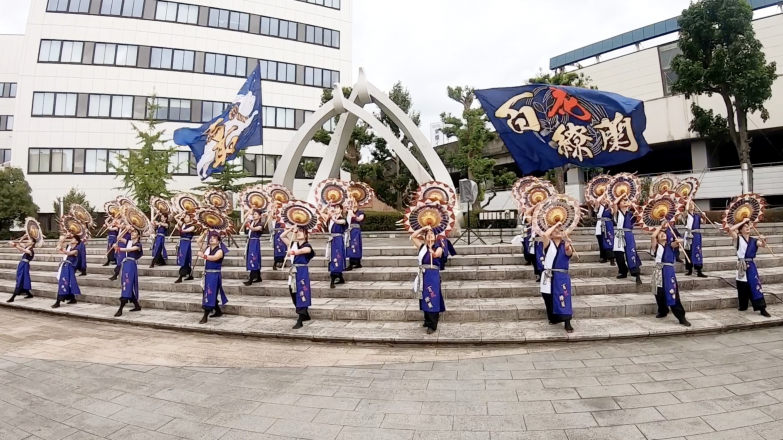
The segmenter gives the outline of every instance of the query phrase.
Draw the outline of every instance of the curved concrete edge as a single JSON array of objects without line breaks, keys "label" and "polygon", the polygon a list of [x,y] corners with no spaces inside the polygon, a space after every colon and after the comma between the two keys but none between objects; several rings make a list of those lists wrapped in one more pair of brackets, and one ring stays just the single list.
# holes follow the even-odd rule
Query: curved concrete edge
[{"label": "curved concrete edge", "polygon": [[[773,317],[762,321],[749,321],[743,324],[731,319],[731,324],[698,326],[698,321],[694,322],[694,327],[687,328],[673,323],[667,323],[663,329],[621,332],[613,335],[607,332],[595,332],[583,331],[579,333],[579,321],[575,321],[576,333],[568,334],[563,331],[551,332],[532,337],[521,334],[471,336],[455,332],[451,335],[445,333],[440,330],[432,335],[427,335],[418,324],[411,323],[411,330],[389,330],[387,335],[380,333],[378,329],[356,329],[367,335],[350,335],[345,333],[343,328],[318,328],[316,333],[308,326],[297,332],[286,328],[280,331],[269,331],[261,330],[241,331],[222,328],[222,324],[232,319],[225,316],[217,320],[212,320],[206,325],[197,324],[197,313],[190,313],[193,317],[193,323],[180,324],[126,319],[128,314],[121,318],[113,318],[114,307],[94,305],[93,309],[100,309],[101,313],[68,310],[68,306],[64,306],[59,309],[50,309],[48,299],[45,306],[31,304],[36,299],[10,304],[3,302],[0,306],[21,311],[32,312],[83,320],[167,330],[238,337],[280,340],[293,340],[317,342],[408,345],[495,345],[518,344],[542,344],[597,341],[624,339],[642,339],[681,335],[714,334],[745,330],[783,326],[783,306],[770,306]],[[581,320],[585,324],[589,319]],[[705,320],[713,324],[713,320]],[[294,322],[293,318],[286,321]],[[589,329],[590,325],[583,326]]]}]

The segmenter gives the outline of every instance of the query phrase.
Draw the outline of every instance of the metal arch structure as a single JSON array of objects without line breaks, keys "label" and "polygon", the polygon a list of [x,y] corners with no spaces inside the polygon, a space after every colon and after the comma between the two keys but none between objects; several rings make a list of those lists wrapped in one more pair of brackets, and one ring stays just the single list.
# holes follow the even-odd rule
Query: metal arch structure
[{"label": "metal arch structure", "polygon": [[[307,120],[297,132],[278,163],[272,182],[292,189],[296,172],[307,145],[314,135],[323,124],[334,116],[342,115],[324,155],[315,177],[316,182],[331,178],[339,178],[342,161],[354,128],[360,119],[369,125],[375,133],[386,140],[390,149],[403,161],[419,184],[435,180],[450,184],[452,180],[440,157],[420,130],[407,115],[385,94],[367,81],[363,69],[359,69],[359,80],[354,86],[351,96],[347,99],[343,96],[341,84],[336,84],[332,100],[322,106],[313,114]],[[400,128],[419,150],[433,174],[429,172],[389,129],[363,107],[372,103],[376,104]],[[308,201],[315,201],[314,186],[308,194]]]}]

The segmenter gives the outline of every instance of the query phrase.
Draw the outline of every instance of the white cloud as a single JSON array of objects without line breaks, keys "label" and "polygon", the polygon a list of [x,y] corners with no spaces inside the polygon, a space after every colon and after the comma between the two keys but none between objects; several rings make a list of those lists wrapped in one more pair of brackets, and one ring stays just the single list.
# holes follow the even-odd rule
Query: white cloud
[{"label": "white cloud", "polygon": [[0,0],[0,24],[0,34],[21,34],[25,32],[27,18],[30,6],[30,0]]}]

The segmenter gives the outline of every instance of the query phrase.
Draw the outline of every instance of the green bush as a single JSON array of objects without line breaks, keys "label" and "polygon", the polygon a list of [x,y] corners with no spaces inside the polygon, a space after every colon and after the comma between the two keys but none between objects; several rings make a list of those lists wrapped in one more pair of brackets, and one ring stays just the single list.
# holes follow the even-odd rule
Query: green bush
[{"label": "green bush", "polygon": [[365,212],[365,220],[361,230],[374,232],[381,231],[394,231],[398,229],[397,224],[403,218],[403,214],[398,212]]}]

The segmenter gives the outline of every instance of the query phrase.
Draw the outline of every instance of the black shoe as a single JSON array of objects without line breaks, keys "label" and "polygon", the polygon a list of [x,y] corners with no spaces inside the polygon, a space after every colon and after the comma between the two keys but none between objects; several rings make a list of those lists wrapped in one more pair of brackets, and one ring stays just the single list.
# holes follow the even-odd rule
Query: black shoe
[{"label": "black shoe", "polygon": [[345,284],[345,281],[342,275],[341,274],[335,283],[336,284]]},{"label": "black shoe", "polygon": [[16,295],[13,295],[13,296],[5,302],[9,303],[13,303],[15,299]]},{"label": "black shoe", "polygon": [[676,261],[678,263],[684,263],[684,262],[681,258],[677,258]]},{"label": "black shoe", "polygon": [[70,300],[66,303],[69,304],[77,304],[77,300],[75,299],[71,299],[73,300]]},{"label": "black shoe", "polygon": [[738,308],[738,311],[742,311],[743,312],[748,310],[747,306],[746,308]]},{"label": "black shoe", "polygon": [[253,280],[251,279],[252,280],[248,280],[242,283],[246,286],[251,286],[253,284]]},{"label": "black shoe", "polygon": [[541,280],[541,275],[536,275],[535,282],[540,282]]},{"label": "black shoe", "polygon": [[114,317],[118,317],[122,316],[122,310],[118,310],[115,314]]},{"label": "black shoe", "polygon": [[51,306],[51,308],[55,309],[60,307],[60,301],[57,301],[56,303]]},{"label": "black shoe", "polygon": [[615,265],[616,267],[616,263],[615,260],[610,260],[610,266],[614,267]]},{"label": "black shoe", "polygon": [[118,275],[114,275],[112,276],[107,280],[112,281],[116,281],[118,277]]},{"label": "black shoe", "polygon": [[82,277],[87,275],[87,273],[86,272],[82,272],[77,276]]},{"label": "black shoe", "polygon": [[272,269],[274,270],[272,271],[276,271],[278,270],[278,266],[277,263],[274,263]]},{"label": "black shoe", "polygon": [[629,276],[626,274],[618,274],[616,278],[619,279],[625,279]]},{"label": "black shoe", "polygon": [[693,274],[691,270],[689,270],[684,274],[687,276],[692,276]]},{"label": "black shoe", "polygon": [[528,261],[526,261],[524,265],[524,266],[528,266],[532,265],[532,263]]},{"label": "black shoe", "polygon": [[570,324],[570,322],[566,322],[564,327],[567,333],[573,333],[574,331],[573,327]]},{"label": "black shoe", "polygon": [[179,276],[175,282],[173,283],[177,284],[182,282],[183,280],[182,276]]},{"label": "black shoe", "polygon": [[427,334],[431,334],[435,332],[434,331],[432,328],[428,328],[426,332]]},{"label": "black shoe", "polygon": [[27,293],[25,297],[23,298],[28,299],[33,298],[33,295],[31,293]]},{"label": "black shoe", "polygon": [[106,261],[108,262],[106,262],[101,266],[106,267],[110,265],[110,262]]},{"label": "black shoe", "polygon": [[333,278],[330,283],[330,287],[328,288],[333,289],[335,288],[335,281]]},{"label": "black shoe", "polygon": [[680,324],[686,327],[690,327],[693,325],[690,322],[685,319],[682,319],[680,322]]},{"label": "black shoe", "polygon": [[344,271],[349,271],[353,270],[353,265],[347,265],[344,269]]},{"label": "black shoe", "polygon": [[191,275],[189,276],[186,278],[185,277],[185,281],[190,281],[194,280],[193,276]]},{"label": "black shoe", "polygon": [[155,267],[155,264],[152,264],[148,267],[151,269]]},{"label": "black shoe", "polygon": [[217,318],[223,316],[223,315],[222,311],[215,311],[211,316],[210,314],[210,318]]},{"label": "black shoe", "polygon": [[655,316],[658,319],[666,318],[667,314],[660,314],[660,313]]},{"label": "black shoe", "polygon": [[642,280],[639,274],[638,276],[637,274],[636,279],[636,283],[637,285],[641,285],[642,284]]},{"label": "black shoe", "polygon": [[608,262],[609,261],[605,259],[601,259],[599,262],[599,263],[604,264]]},{"label": "black shoe", "polygon": [[363,267],[361,264],[362,263],[358,263],[353,266],[354,269],[359,269]]},{"label": "black shoe", "polygon": [[708,276],[704,274],[700,271],[698,272],[697,273],[697,277],[702,278],[707,278]]},{"label": "black shoe", "polygon": [[208,322],[208,318],[206,314],[199,322],[199,324],[206,324]]},{"label": "black shoe", "polygon": [[764,309],[760,311],[760,315],[765,317],[769,318],[772,316],[765,310],[767,309]]},{"label": "black shoe", "polygon": [[301,329],[303,326],[302,322],[298,321],[297,322],[292,328],[293,329]]},{"label": "black shoe", "polygon": [[138,312],[142,310],[140,306],[139,308],[138,306],[130,310],[130,312]]}]

